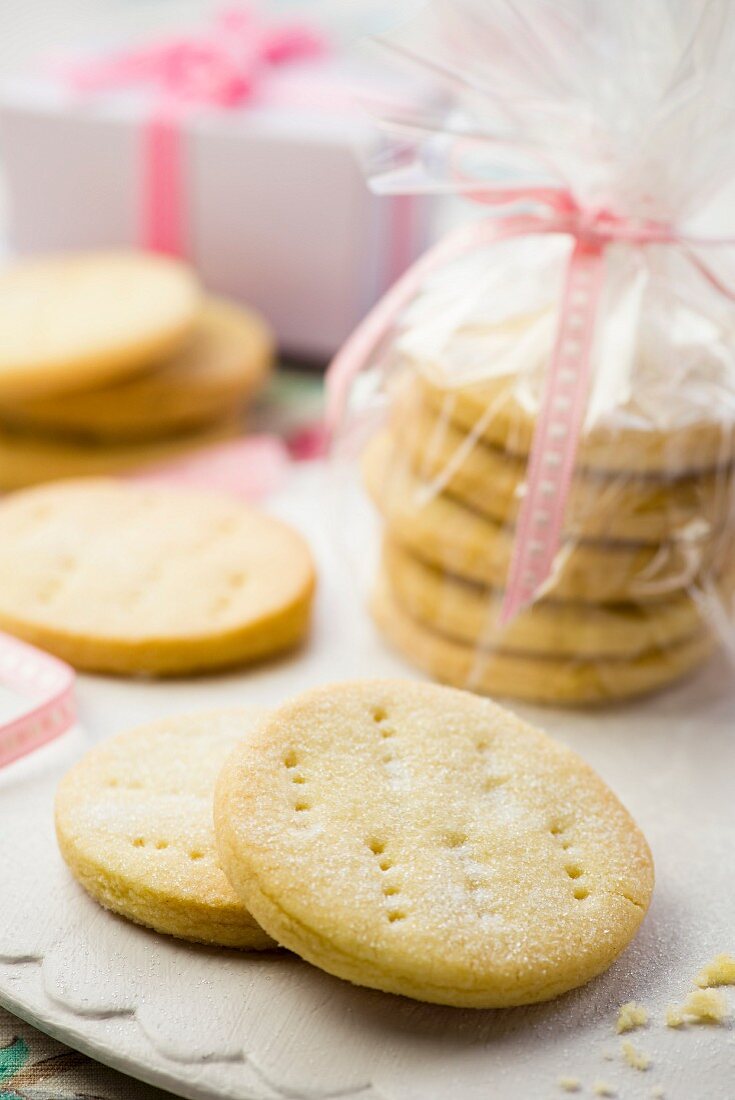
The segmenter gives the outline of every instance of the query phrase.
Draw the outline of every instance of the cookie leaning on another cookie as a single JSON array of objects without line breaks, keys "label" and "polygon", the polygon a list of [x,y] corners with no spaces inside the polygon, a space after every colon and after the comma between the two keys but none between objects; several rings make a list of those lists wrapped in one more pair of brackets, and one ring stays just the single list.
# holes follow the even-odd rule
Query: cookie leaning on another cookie
[{"label": "cookie leaning on another cookie", "polygon": [[61,852],[72,873],[90,895],[103,906],[135,922],[184,939],[223,946],[260,949],[274,946],[233,892],[217,863],[212,822],[212,795],[217,774],[226,757],[240,740],[246,745],[255,725],[266,713],[255,707],[162,720],[120,735],[92,749],[63,777],[56,797],[56,831]]},{"label": "cookie leaning on another cookie", "polygon": [[314,564],[304,539],[287,525],[232,498],[160,485],[89,479],[55,483],[17,493],[0,502],[0,627],[84,669],[128,674],[179,675],[248,663],[294,647],[306,634],[315,582]]},{"label": "cookie leaning on another cookie", "polygon": [[201,305],[199,283],[184,263],[152,253],[120,251],[51,256],[17,263],[0,274],[0,400],[72,392],[127,377],[174,351],[191,333]]},{"label": "cookie leaning on another cookie", "polygon": [[[264,381],[272,360],[272,338],[264,322],[253,312],[217,299],[207,299],[191,335],[180,349],[150,369],[110,386],[78,393],[0,405],[0,419],[22,427],[99,440],[124,441],[154,439],[161,435],[204,424],[233,414]],[[0,457],[0,480],[2,476],[2,461]]]},{"label": "cookie leaning on another cookie", "polygon": [[610,790],[579,757],[494,704],[463,692],[407,681],[367,681],[320,687],[282,707],[260,724],[249,749],[236,749],[223,768],[215,793],[215,831],[222,866],[233,888],[262,926],[279,942],[326,971],[356,983],[437,1003],[474,1007],[517,1005],[548,999],[585,982],[605,970],[632,939],[649,904],[653,885],[652,858],[642,834]]}]

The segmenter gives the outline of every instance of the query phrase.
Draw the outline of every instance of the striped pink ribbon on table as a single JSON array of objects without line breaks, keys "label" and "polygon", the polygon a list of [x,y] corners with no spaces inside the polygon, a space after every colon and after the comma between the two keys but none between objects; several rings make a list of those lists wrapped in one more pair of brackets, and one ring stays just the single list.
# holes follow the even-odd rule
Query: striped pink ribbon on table
[{"label": "striped pink ribbon on table", "polygon": [[29,696],[29,708],[20,715],[0,725],[0,767],[7,765],[38,748],[70,729],[76,721],[76,707],[74,693],[75,674],[73,670],[63,662],[11,636],[0,633],[0,683],[23,697]]},{"label": "striped pink ribbon on table", "polygon": [[556,337],[542,391],[539,414],[529,455],[525,493],[521,505],[500,616],[501,624],[507,624],[532,600],[550,575],[561,541],[562,527],[583,424],[590,379],[591,351],[599,302],[604,283],[606,246],[614,242],[626,242],[634,246],[675,245],[685,250],[692,263],[717,291],[735,300],[735,290],[724,285],[691,248],[735,244],[735,239],[692,237],[665,223],[621,217],[606,209],[589,209],[580,205],[569,190],[543,187],[498,188],[478,182],[463,193],[485,205],[530,208],[530,213],[504,213],[466,225],[442,240],[409,269],[359,326],[331,363],[327,377],[328,392],[327,415],[329,433],[333,436],[347,408],[352,380],[367,365],[427,276],[451,260],[479,248],[509,238],[540,234],[560,234],[572,237],[573,245],[565,276]]}]

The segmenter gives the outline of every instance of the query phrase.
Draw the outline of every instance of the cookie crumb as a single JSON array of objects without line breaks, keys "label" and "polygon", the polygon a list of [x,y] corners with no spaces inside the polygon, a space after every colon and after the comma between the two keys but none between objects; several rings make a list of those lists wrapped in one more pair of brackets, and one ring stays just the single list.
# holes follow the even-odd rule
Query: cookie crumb
[{"label": "cookie crumb", "polygon": [[618,1034],[624,1033],[645,1026],[648,1021],[648,1012],[643,1006],[633,1001],[624,1004],[620,1007],[616,1024],[616,1030]]},{"label": "cookie crumb", "polygon": [[558,1080],[559,1087],[564,1091],[570,1093],[579,1092],[581,1088],[581,1082],[578,1078],[568,1077],[560,1077]]},{"label": "cookie crumb", "polygon": [[600,1097],[615,1097],[616,1095],[615,1089],[610,1085],[605,1082],[597,1080],[593,1084],[593,1094]]},{"label": "cookie crumb", "polygon": [[678,1028],[684,1025],[684,1019],[681,1010],[674,1006],[669,1006],[666,1012],[665,1021],[667,1027],[672,1028]]},{"label": "cookie crumb", "polygon": [[650,1093],[651,1100],[665,1100],[665,1095],[663,1087],[664,1086],[658,1085],[654,1086]]},{"label": "cookie crumb", "polygon": [[701,970],[694,980],[696,985],[702,988],[709,988],[713,986],[730,985],[735,985],[735,957],[722,952],[716,956]]},{"label": "cookie crumb", "polygon": [[624,1059],[630,1067],[643,1072],[649,1069],[651,1065],[651,1059],[643,1052],[636,1049],[630,1041],[623,1041],[621,1048]]},{"label": "cookie crumb", "polygon": [[713,989],[706,988],[693,990],[681,1007],[681,1012],[684,1017],[698,1023],[705,1023],[720,1024],[729,1016],[727,1004],[723,994]]}]

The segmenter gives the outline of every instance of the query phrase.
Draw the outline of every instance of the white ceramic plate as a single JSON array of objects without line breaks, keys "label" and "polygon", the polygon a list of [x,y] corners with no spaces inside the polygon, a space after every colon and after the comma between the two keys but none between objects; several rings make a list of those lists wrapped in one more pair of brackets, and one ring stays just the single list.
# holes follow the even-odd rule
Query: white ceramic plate
[{"label": "white ceramic plate", "polygon": [[[547,1005],[497,1012],[444,1009],[349,986],[284,953],[255,956],[201,948],[147,932],[99,909],[71,880],[58,856],[52,831],[52,798],[58,776],[93,740],[162,715],[243,702],[274,704],[313,684],[354,676],[413,675],[383,648],[361,608],[350,577],[329,547],[327,514],[318,498],[319,469],[302,471],[278,509],[304,527],[320,559],[322,581],[314,637],[305,652],[247,673],[166,684],[85,677],[78,683],[82,728],[0,774],[0,1003],[23,1018],[102,1062],[193,1100],[216,1097],[244,1100],[357,1097],[363,1100],[533,1100],[560,1096],[559,1077],[580,1078],[589,1097],[596,1081],[608,1084],[622,1100],[644,1100],[660,1084],[667,1100],[731,1100],[735,1095],[735,1046],[730,1028],[690,1027],[676,1032],[662,1025],[666,1004],[682,1000],[698,968],[718,952],[735,950],[735,696],[725,664],[715,662],[698,678],[643,705],[583,714],[522,710],[586,757],[621,796],[649,836],[657,864],[657,886],[653,906],[635,943],[609,972],[586,987]],[[653,1062],[645,1074],[624,1064],[614,1026],[618,1005],[633,998],[649,1007],[651,1025],[629,1037]]]}]

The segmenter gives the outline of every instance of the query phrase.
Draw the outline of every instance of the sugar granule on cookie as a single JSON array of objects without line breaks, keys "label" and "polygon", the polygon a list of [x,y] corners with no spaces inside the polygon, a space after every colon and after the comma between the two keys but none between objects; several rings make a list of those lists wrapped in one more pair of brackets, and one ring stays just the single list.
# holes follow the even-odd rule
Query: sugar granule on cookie
[{"label": "sugar granule on cookie", "polygon": [[619,1010],[616,1025],[616,1032],[620,1034],[643,1027],[648,1023],[648,1013],[645,1007],[633,1001],[622,1004]]},{"label": "sugar granule on cookie", "polygon": [[697,975],[694,980],[696,985],[702,988],[725,985],[735,985],[735,958],[727,953],[720,953],[707,964]]},{"label": "sugar granule on cookie", "polygon": [[624,1040],[621,1045],[621,1050],[625,1061],[630,1067],[643,1072],[647,1071],[653,1063],[649,1056],[635,1047],[629,1040]]},{"label": "sugar granule on cookie", "polygon": [[215,798],[215,826],[221,863],[235,892],[272,937],[321,969],[359,984],[436,1003],[473,1007],[496,1007],[547,1000],[605,970],[633,937],[647,909],[653,886],[652,860],[646,842],[626,811],[598,776],[575,754],[492,702],[469,693],[411,681],[376,680],[322,686],[282,706],[259,726],[249,751],[237,749],[222,770]]},{"label": "sugar granule on cookie", "polygon": [[558,1079],[558,1084],[559,1088],[568,1093],[575,1093],[580,1091],[582,1086],[580,1079],[572,1077],[565,1076]]}]

